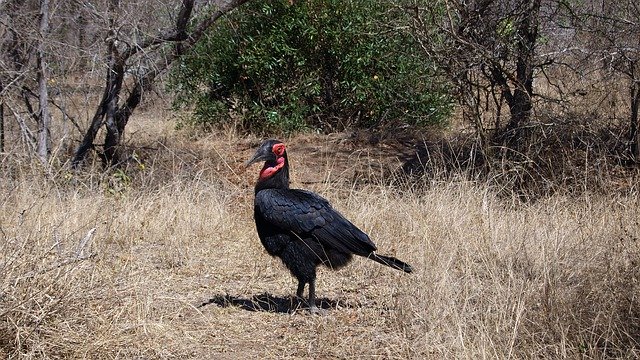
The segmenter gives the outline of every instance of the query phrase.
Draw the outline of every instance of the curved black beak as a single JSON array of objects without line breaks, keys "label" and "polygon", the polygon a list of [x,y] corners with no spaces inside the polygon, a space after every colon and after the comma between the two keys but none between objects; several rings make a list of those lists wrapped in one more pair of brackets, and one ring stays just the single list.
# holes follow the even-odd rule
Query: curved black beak
[{"label": "curved black beak", "polygon": [[269,158],[269,154],[264,152],[263,148],[259,148],[251,158],[245,162],[245,167],[248,167],[253,164],[257,162],[263,161],[267,161]]}]

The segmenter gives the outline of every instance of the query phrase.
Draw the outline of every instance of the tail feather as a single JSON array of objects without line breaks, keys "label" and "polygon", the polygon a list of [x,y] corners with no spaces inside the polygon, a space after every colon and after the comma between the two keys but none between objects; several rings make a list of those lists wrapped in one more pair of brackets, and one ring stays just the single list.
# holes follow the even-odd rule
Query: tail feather
[{"label": "tail feather", "polygon": [[370,253],[369,258],[379,263],[396,269],[401,270],[407,273],[411,273],[413,271],[412,267],[408,264],[396,258],[388,256],[380,255],[375,253]]}]

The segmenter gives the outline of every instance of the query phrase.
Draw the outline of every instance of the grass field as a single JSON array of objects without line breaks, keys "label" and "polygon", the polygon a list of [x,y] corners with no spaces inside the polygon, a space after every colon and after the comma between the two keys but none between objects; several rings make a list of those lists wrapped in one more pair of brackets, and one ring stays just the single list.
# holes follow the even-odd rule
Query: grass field
[{"label": "grass field", "polygon": [[395,256],[413,265],[414,274],[404,274],[359,257],[341,271],[320,270],[318,277],[318,294],[328,312],[323,317],[308,314],[294,297],[296,283],[282,264],[265,253],[256,235],[252,217],[252,183],[258,168],[243,169],[240,162],[250,156],[254,142],[239,141],[229,146],[224,139],[202,138],[187,150],[163,144],[164,162],[149,162],[134,174],[59,174],[55,181],[46,181],[34,169],[2,174],[0,217],[0,358],[189,358],[218,359],[269,358],[321,358],[438,359],[469,358],[637,358],[640,354],[640,241],[640,199],[636,190],[620,194],[584,194],[574,197],[557,196],[526,205],[496,196],[489,185],[465,181],[432,181],[428,187],[413,189],[381,182],[359,182],[353,179],[369,175],[375,180],[381,173],[369,160],[392,161],[375,152],[353,149],[338,153],[331,140],[308,138],[293,140],[289,149],[295,187],[311,188],[328,198],[340,211],[372,236],[381,253]]}]

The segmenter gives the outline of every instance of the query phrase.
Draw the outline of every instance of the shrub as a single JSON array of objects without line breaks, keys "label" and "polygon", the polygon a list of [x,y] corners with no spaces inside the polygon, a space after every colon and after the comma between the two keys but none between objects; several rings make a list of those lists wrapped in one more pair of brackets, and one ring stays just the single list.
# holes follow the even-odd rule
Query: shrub
[{"label": "shrub", "polygon": [[435,80],[434,65],[422,56],[410,35],[398,29],[405,15],[385,0],[313,0],[291,3],[281,0],[251,2],[219,23],[194,50],[185,56],[172,74],[171,89],[177,94],[175,106],[193,106],[193,122],[197,124],[215,124],[239,118],[244,129],[264,131],[278,130],[288,132],[309,128],[326,131],[339,130],[349,127],[374,127],[398,122],[414,125],[442,124],[450,113],[450,101],[443,86]]}]

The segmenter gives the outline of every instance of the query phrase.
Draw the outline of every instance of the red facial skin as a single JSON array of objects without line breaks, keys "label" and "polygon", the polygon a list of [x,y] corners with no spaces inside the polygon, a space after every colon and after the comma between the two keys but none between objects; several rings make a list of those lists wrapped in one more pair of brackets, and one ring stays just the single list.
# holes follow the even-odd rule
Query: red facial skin
[{"label": "red facial skin", "polygon": [[272,151],[275,155],[276,154],[277,157],[282,157],[285,151],[285,145],[281,143],[279,143],[274,145],[273,144]]},{"label": "red facial skin", "polygon": [[285,159],[283,155],[285,151],[285,145],[280,143],[273,146],[272,151],[276,156],[276,165],[271,167],[265,165],[261,171],[260,170],[259,179],[262,180],[266,179],[270,177],[282,168],[285,164]]}]

